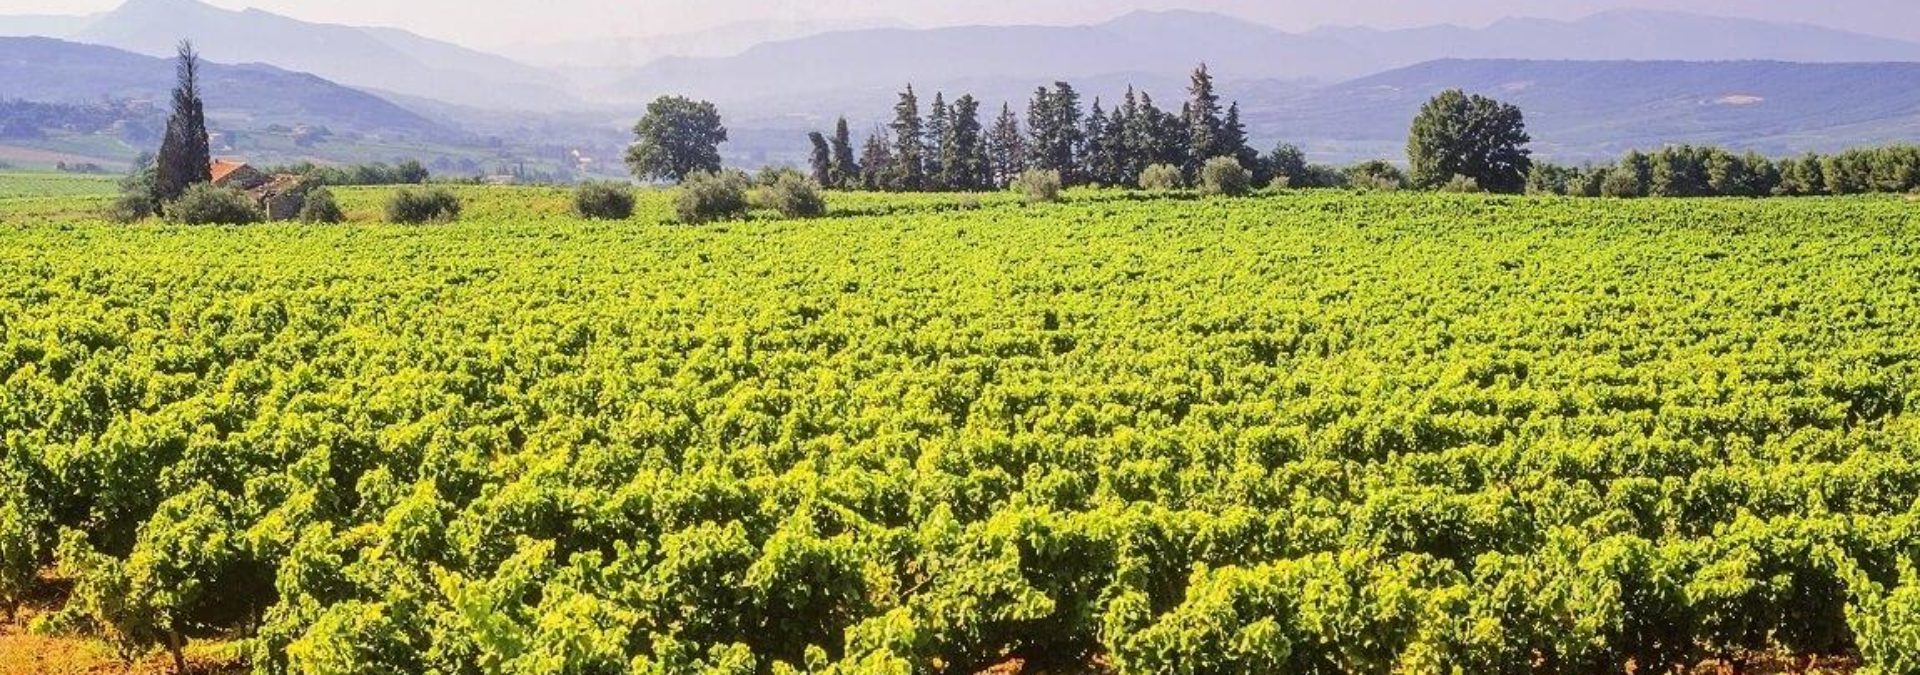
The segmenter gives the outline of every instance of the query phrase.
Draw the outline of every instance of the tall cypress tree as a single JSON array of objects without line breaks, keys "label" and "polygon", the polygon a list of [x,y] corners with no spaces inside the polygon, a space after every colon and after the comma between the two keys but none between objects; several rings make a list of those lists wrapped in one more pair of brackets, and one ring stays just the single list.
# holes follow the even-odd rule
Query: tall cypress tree
[{"label": "tall cypress tree", "polygon": [[948,175],[945,168],[948,158],[946,154],[949,132],[951,126],[950,111],[945,101],[943,92],[936,92],[925,125],[924,161],[927,189],[936,190],[948,189],[942,180]]},{"label": "tall cypress tree", "polygon": [[192,184],[211,181],[210,140],[205,124],[204,107],[198,87],[199,58],[190,41],[183,41],[178,45],[177,84],[172,96],[173,110],[156,160],[155,201],[160,204],[176,199]]},{"label": "tall cypress tree", "polygon": [[832,158],[832,176],[833,184],[844,189],[856,188],[862,181],[860,167],[856,160],[848,123],[842,116],[838,121],[831,144]]},{"label": "tall cypress tree", "polygon": [[818,184],[824,187],[832,187],[832,152],[827,138],[819,132],[809,132],[809,139],[812,146],[812,151],[809,164],[811,176]]},{"label": "tall cypress tree", "polygon": [[910,84],[901,94],[895,109],[895,118],[892,124],[893,146],[890,170],[885,181],[887,189],[899,191],[921,190],[925,182],[924,124],[919,112],[918,98]]},{"label": "tall cypress tree", "polygon": [[1026,146],[1019,119],[1009,104],[1003,103],[1003,108],[987,138],[988,151],[991,165],[991,179],[993,187],[1004,188],[1026,167]]},{"label": "tall cypress tree", "polygon": [[1221,103],[1214,89],[1214,82],[1206,64],[1202,63],[1192,74],[1189,90],[1189,98],[1183,114],[1186,123],[1188,144],[1187,165],[1190,172],[1214,157],[1234,155],[1233,149],[1225,148]]}]

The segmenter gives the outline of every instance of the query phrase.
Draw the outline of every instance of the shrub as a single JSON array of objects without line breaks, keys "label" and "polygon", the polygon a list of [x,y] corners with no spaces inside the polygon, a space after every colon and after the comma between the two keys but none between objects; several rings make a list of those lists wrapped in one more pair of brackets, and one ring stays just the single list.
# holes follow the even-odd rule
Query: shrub
[{"label": "shrub", "polygon": [[608,182],[590,182],[580,186],[574,193],[573,206],[576,215],[588,219],[625,220],[632,216],[635,205],[635,198],[631,190],[625,185]]},{"label": "shrub", "polygon": [[1252,180],[1251,173],[1232,157],[1217,157],[1206,161],[1200,172],[1200,193],[1211,196],[1244,196],[1250,193]]},{"label": "shrub", "polygon": [[755,177],[754,184],[759,187],[772,187],[789,178],[808,178],[807,175],[794,168],[783,166],[766,166],[761,169]]},{"label": "shrub", "polygon": [[343,222],[345,218],[345,214],[339,206],[332,192],[325,188],[317,188],[307,192],[299,216],[304,223],[331,224]]},{"label": "shrub", "polygon": [[1450,180],[1439,186],[1438,190],[1442,192],[1468,194],[1485,192],[1476,180],[1470,177],[1456,174]]},{"label": "shrub", "polygon": [[779,175],[772,184],[761,189],[760,200],[763,206],[776,210],[787,218],[809,218],[824,215],[827,209],[817,181],[795,172]]},{"label": "shrub", "polygon": [[1381,160],[1373,160],[1349,167],[1346,172],[1346,182],[1349,187],[1365,191],[1395,191],[1404,188],[1407,180],[1405,175],[1401,170],[1389,163]]},{"label": "shrub", "polygon": [[265,216],[251,198],[237,189],[216,187],[209,183],[198,183],[191,186],[177,199],[167,206],[166,215],[172,220],[187,224],[243,224],[260,222]]},{"label": "shrub", "polygon": [[1184,185],[1184,178],[1178,168],[1167,164],[1154,164],[1145,168],[1137,178],[1141,189],[1151,191],[1171,191],[1181,189]]},{"label": "shrub", "polygon": [[1021,194],[1029,203],[1056,202],[1061,200],[1062,179],[1059,171],[1033,169],[1024,172],[1015,178],[1012,185],[1013,189]]},{"label": "shrub", "polygon": [[1599,192],[1601,196],[1617,198],[1636,198],[1646,196],[1644,188],[1632,169],[1625,168],[1614,168],[1606,172],[1600,183]]},{"label": "shrub", "polygon": [[113,222],[126,224],[141,221],[153,215],[155,211],[152,199],[145,191],[128,191],[113,201],[106,209],[105,217]]},{"label": "shrub", "polygon": [[403,224],[447,223],[458,219],[462,206],[458,197],[444,188],[436,188],[420,191],[402,188],[387,202],[386,215],[388,222]]},{"label": "shrub", "polygon": [[696,172],[689,175],[681,185],[676,196],[676,213],[681,222],[696,223],[735,218],[745,215],[749,208],[747,191],[750,181],[745,173],[735,170],[724,170],[719,172]]}]

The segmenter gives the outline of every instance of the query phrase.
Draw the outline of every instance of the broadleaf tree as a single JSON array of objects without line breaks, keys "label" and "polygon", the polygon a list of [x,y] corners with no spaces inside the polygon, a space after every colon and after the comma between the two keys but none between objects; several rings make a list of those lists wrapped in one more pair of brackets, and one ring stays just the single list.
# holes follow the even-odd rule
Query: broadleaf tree
[{"label": "broadleaf tree", "polygon": [[1438,95],[1425,104],[1413,124],[1408,144],[1408,157],[1412,172],[1410,179],[1416,187],[1429,189],[1444,186],[1459,176],[1471,179],[1482,189],[1499,193],[1515,193],[1523,190],[1531,164],[1530,151],[1525,147],[1531,140],[1526,131],[1522,112],[1515,106],[1458,90],[1449,90]]},{"label": "broadleaf tree", "polygon": [[635,175],[644,180],[684,181],[687,176],[699,172],[718,172],[723,165],[718,146],[728,141],[728,132],[716,107],[711,103],[678,96],[663,96],[650,103],[644,116],[635,126],[636,142],[628,149],[627,162]]}]

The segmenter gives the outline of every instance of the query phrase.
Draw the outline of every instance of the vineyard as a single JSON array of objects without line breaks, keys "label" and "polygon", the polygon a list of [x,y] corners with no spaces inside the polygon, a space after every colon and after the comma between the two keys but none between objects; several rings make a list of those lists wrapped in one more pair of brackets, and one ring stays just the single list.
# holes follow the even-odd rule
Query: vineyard
[{"label": "vineyard", "polygon": [[1012,197],[834,195],[828,219],[673,226],[664,197],[649,193],[631,222],[573,220],[562,191],[470,188],[464,221],[420,228],[374,224],[382,191],[345,189],[348,225],[130,226],[0,214],[0,612],[22,604],[39,633],[90,636],[136,657],[231,641],[257,673],[971,673],[1023,663],[1029,673],[1646,673],[1770,660],[1890,673],[1920,673],[1920,350],[1920,207],[1900,198],[1617,201],[1311,192],[1235,200],[1074,192],[1064,204],[1020,205]]}]

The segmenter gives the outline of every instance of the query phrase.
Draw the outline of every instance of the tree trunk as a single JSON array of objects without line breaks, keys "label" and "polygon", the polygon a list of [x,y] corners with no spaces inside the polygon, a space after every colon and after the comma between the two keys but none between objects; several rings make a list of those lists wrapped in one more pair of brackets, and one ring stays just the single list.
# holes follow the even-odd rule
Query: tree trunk
[{"label": "tree trunk", "polygon": [[166,633],[167,647],[174,661],[174,674],[183,675],[187,672],[187,663],[184,656],[184,647],[185,641],[176,629],[169,628]]}]

